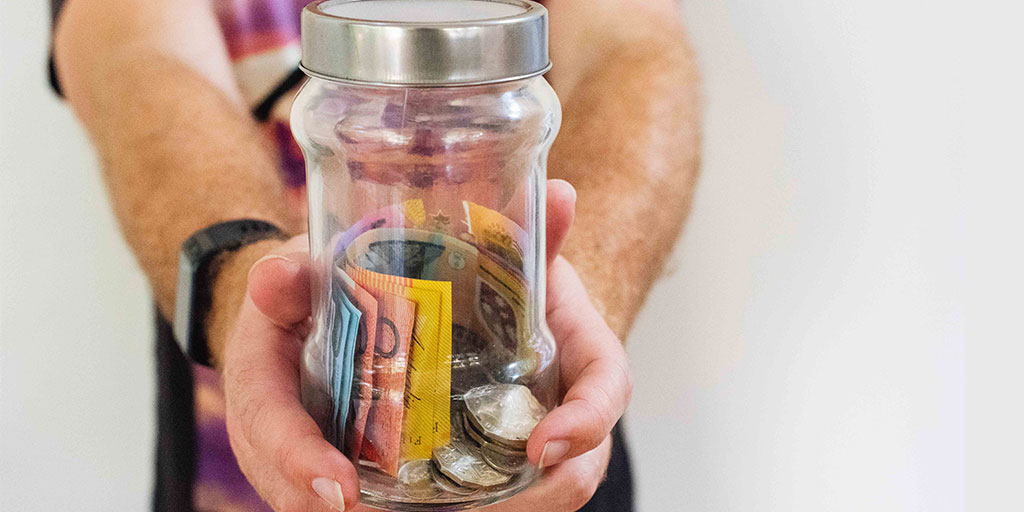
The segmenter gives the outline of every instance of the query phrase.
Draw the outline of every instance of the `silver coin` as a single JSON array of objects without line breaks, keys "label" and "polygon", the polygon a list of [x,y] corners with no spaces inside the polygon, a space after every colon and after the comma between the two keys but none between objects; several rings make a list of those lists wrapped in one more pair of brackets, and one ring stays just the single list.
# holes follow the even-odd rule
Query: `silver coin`
[{"label": "silver coin", "polygon": [[433,464],[430,459],[418,459],[409,461],[402,465],[398,472],[398,478],[403,490],[407,496],[418,499],[428,499],[436,497],[441,493],[441,489],[435,483],[431,475],[431,468]]},{"label": "silver coin", "polygon": [[505,455],[494,451],[486,447],[481,449],[481,455],[485,462],[498,471],[506,474],[513,475],[518,474],[528,467],[529,463],[526,455],[511,456]]},{"label": "silver coin", "polygon": [[437,487],[451,494],[462,496],[467,496],[477,492],[476,490],[460,486],[439,472],[436,466],[431,466],[431,475]]},{"label": "silver coin", "polygon": [[510,457],[524,456],[527,452],[524,450],[511,448],[497,443],[493,443],[478,431],[479,430],[466,419],[461,431],[467,438],[473,441],[482,448],[486,448],[496,453]]},{"label": "silver coin", "polygon": [[510,476],[496,471],[484,461],[477,448],[463,442],[454,442],[450,444],[434,448],[433,453],[433,460],[437,469],[443,476],[447,477],[460,486],[476,489],[491,489],[505,484],[510,480]]},{"label": "silver coin", "polygon": [[464,400],[470,421],[480,432],[493,441],[515,449],[525,449],[526,443],[532,430],[548,411],[537,400],[526,386],[515,384],[490,384],[474,388],[465,393]]},{"label": "silver coin", "polygon": [[499,444],[505,447],[509,450],[518,451],[525,451],[527,443],[526,441],[509,441],[494,435],[485,433],[480,421],[473,415],[466,412],[466,425],[470,426],[481,436],[488,442]]}]

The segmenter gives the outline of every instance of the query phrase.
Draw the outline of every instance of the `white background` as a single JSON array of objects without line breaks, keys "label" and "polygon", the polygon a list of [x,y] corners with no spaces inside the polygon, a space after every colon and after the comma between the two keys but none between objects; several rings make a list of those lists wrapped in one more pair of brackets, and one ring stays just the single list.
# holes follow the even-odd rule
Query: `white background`
[{"label": "white background", "polygon": [[[988,35],[985,26],[968,29],[951,2],[804,0],[708,0],[686,2],[683,12],[704,69],[706,105],[704,167],[693,214],[665,278],[657,285],[628,342],[638,385],[627,421],[638,479],[640,510],[734,511],[965,510],[965,295],[967,289],[964,188],[981,174],[966,175],[963,142],[977,128],[960,116],[967,111],[961,81],[975,55],[961,50],[964,41]],[[151,309],[146,285],[116,230],[89,145],[67,109],[53,97],[43,81],[48,21],[46,3],[5,0],[0,12],[0,511],[125,511],[146,509],[149,503],[154,432]],[[1020,487],[1019,472],[985,479],[979,488]],[[981,92],[1023,93],[1002,83]],[[1016,59],[989,59],[1000,67],[1020,66]],[[986,183],[1000,199],[1013,200],[995,183]],[[986,196],[971,203],[981,209],[991,206]],[[1020,327],[1006,334],[1020,342]],[[1005,136],[1011,148],[1023,139]],[[1013,19],[988,12],[990,20]]]}]

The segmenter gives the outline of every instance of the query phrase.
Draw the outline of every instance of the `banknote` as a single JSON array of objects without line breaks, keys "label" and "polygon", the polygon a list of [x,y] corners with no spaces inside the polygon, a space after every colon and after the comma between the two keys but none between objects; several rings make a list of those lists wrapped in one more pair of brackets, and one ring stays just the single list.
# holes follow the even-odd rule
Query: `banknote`
[{"label": "banknote", "polygon": [[[341,446],[343,429],[343,424],[339,425],[338,421],[340,417],[340,401],[343,373],[343,360],[345,337],[347,335],[351,312],[340,299],[341,294],[333,293],[332,302],[332,327],[328,330],[329,348],[328,362],[331,403],[331,410],[329,418],[328,436],[327,440],[336,446]],[[336,283],[337,279],[333,278],[332,283]]]},{"label": "banknote", "polygon": [[479,275],[474,297],[476,315],[491,345],[489,351],[506,372],[505,378],[514,380],[531,374],[545,355],[538,352],[544,347],[534,344],[530,335],[536,313],[532,287],[526,277],[534,275],[535,267],[543,257],[537,254],[524,227],[502,213],[470,201],[465,201],[468,230],[479,251]]},{"label": "banknote", "polygon": [[342,281],[344,292],[361,313],[355,344],[354,373],[352,389],[352,413],[346,428],[348,432],[344,449],[345,454],[354,460],[358,458],[363,440],[368,416],[373,399],[373,361],[377,332],[378,302],[370,293],[357,284],[340,267],[337,271]]},{"label": "banknote", "polygon": [[405,409],[403,400],[405,391],[408,355],[415,320],[416,306],[414,302],[392,293],[360,284],[360,286],[377,301],[377,325],[374,337],[372,366],[373,396],[372,405],[368,413],[363,441],[360,447],[360,458],[376,464],[382,471],[397,477],[401,447],[403,418]]},{"label": "banknote", "polygon": [[423,225],[426,220],[426,216],[422,200],[418,199],[409,199],[401,203],[387,206],[366,214],[346,230],[338,235],[335,241],[335,255],[341,255],[355,238],[369,230],[387,227],[391,228],[414,227]]},{"label": "banknote", "polygon": [[341,299],[342,307],[347,311],[349,316],[339,354],[341,374],[337,398],[337,418],[336,423],[339,430],[338,443],[339,448],[344,448],[346,427],[350,410],[354,376],[354,358],[357,334],[362,314],[351,301],[346,293],[339,287],[336,294]]},{"label": "banknote", "polygon": [[361,285],[368,289],[382,290],[402,296],[416,303],[416,319],[413,330],[413,342],[410,348],[404,401],[405,411],[402,427],[401,460],[429,458],[434,447],[447,444],[450,440],[451,346],[452,327],[451,286],[449,282],[414,279],[377,273],[358,267],[349,267],[350,275]]},{"label": "banknote", "polygon": [[[476,246],[446,234],[420,229],[400,229],[384,228],[367,231],[352,241],[346,252],[346,258],[352,265],[380,273],[436,281],[449,281],[452,288],[453,321],[461,335],[453,340],[455,353],[486,353],[495,358],[494,364],[502,365],[524,358],[528,359],[536,357],[526,339],[530,331],[532,308],[532,296],[522,271],[524,261],[525,233],[516,223],[497,212],[466,201],[467,216]],[[486,347],[473,346],[485,339]]]},{"label": "banknote", "polygon": [[441,259],[447,248],[445,235],[431,231],[415,229],[389,228],[385,227],[368,231],[355,238],[346,251],[347,261],[354,266],[381,274],[420,279],[438,280],[439,271],[444,263]]},{"label": "banknote", "polygon": [[473,237],[479,250],[486,252],[513,269],[521,273],[525,270],[524,265],[532,250],[527,233],[519,224],[497,211],[480,205],[470,201],[463,201],[469,232]]},{"label": "banknote", "polygon": [[[475,245],[446,234],[422,229],[395,229],[383,228],[368,231],[353,241],[345,255],[348,261],[378,272],[430,280],[450,281],[452,289],[452,353],[459,356],[458,364],[452,365],[452,389],[455,393],[481,383],[482,370],[506,380],[514,381],[532,374],[543,355],[537,352],[542,349],[530,337],[534,302],[522,270],[514,268],[508,261],[521,247],[521,230],[515,223],[498,213],[479,206],[467,207],[475,219],[477,233],[490,232],[491,250],[478,249]],[[470,236],[469,240],[481,244],[481,239]],[[494,248],[501,244],[505,245],[503,252]],[[485,229],[485,221],[493,226]]]},{"label": "banknote", "polygon": [[529,373],[536,365],[538,356],[530,342],[533,319],[532,299],[528,288],[520,275],[486,254],[481,253],[478,259],[479,271],[475,293],[475,310],[477,318],[489,342],[489,351],[501,364],[518,363],[526,365],[517,370],[519,377]]},{"label": "banknote", "polygon": [[[474,299],[478,269],[478,250],[473,245],[442,233],[421,229],[396,229],[382,228],[368,231],[352,242],[346,253],[346,259],[351,265],[379,273],[424,280],[451,282],[453,332],[467,334],[481,331],[475,320]],[[470,336],[455,336],[452,341],[454,353],[476,353],[479,347],[463,343],[476,339]]]},{"label": "banknote", "polygon": [[304,362],[300,366],[300,385],[302,401],[310,415],[320,427],[326,439],[334,435],[328,431],[331,418],[333,401],[330,394],[329,370],[328,359],[329,354],[322,337],[311,336],[310,341],[304,346],[302,356]]}]

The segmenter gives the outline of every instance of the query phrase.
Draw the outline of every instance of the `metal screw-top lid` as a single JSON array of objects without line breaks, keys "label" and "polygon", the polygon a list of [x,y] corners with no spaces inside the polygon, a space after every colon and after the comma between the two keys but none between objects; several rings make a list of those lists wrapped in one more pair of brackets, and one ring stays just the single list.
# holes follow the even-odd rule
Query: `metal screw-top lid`
[{"label": "metal screw-top lid", "polygon": [[547,11],[541,4],[526,0],[320,0],[307,5],[302,12],[302,68],[307,74],[328,80],[376,85],[429,87],[484,84],[514,80],[541,74],[549,69]]}]

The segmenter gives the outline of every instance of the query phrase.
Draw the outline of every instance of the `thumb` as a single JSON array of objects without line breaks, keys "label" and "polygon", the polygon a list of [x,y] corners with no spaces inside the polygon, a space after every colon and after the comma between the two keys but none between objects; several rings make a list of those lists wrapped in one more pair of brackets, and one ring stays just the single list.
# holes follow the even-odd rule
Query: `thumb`
[{"label": "thumb", "polygon": [[293,241],[287,243],[276,251],[258,260],[249,271],[247,292],[258,311],[275,325],[285,329],[290,329],[306,321],[311,313],[310,274],[310,265],[308,253],[294,250],[298,244]]},{"label": "thumb", "polygon": [[574,219],[577,193],[574,187],[567,180],[553,179],[547,181],[547,236],[546,240],[547,248],[547,265],[550,266],[558,254],[567,236]]}]

